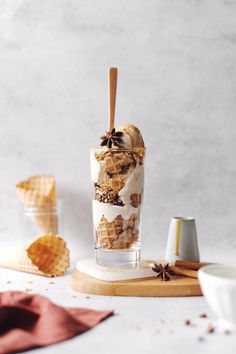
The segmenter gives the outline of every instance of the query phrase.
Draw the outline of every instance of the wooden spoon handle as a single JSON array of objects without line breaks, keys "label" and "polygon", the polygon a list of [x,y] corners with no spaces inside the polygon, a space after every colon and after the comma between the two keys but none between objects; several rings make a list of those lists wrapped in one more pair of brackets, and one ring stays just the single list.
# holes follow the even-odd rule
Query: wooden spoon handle
[{"label": "wooden spoon handle", "polygon": [[117,81],[118,69],[116,68],[109,68],[108,73],[109,91],[108,95],[109,111],[109,132],[111,132],[114,127],[115,111],[116,97]]}]

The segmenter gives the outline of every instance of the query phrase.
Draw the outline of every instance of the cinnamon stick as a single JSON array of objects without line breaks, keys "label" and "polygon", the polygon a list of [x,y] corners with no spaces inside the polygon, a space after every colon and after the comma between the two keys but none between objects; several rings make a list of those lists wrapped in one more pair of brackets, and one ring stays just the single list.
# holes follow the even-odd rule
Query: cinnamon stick
[{"label": "cinnamon stick", "polygon": [[175,266],[178,267],[180,267],[185,269],[198,270],[202,267],[206,265],[209,265],[214,263],[204,262],[193,262],[178,260],[175,262]]},{"label": "cinnamon stick", "polygon": [[170,266],[170,268],[174,273],[174,274],[178,275],[182,275],[187,277],[196,278],[197,280],[198,276],[198,271],[196,270],[180,268],[175,266]]}]

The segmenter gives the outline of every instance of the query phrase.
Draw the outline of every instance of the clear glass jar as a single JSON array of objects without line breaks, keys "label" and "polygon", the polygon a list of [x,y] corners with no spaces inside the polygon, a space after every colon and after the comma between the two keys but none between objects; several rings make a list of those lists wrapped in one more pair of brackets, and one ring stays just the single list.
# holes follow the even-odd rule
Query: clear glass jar
[{"label": "clear glass jar", "polygon": [[91,174],[93,186],[93,219],[95,250],[96,260],[99,265],[117,268],[130,268],[138,266],[140,262],[141,219],[142,204],[144,183],[144,157],[141,151],[109,149],[106,150],[102,149],[99,150],[91,149],[90,159],[91,161]]},{"label": "clear glass jar", "polygon": [[64,234],[63,215],[61,205],[60,206],[53,204],[47,204],[49,205],[37,206],[24,206],[23,212],[22,225],[22,229],[21,233],[23,242],[26,243],[41,235],[59,235],[64,238]]}]

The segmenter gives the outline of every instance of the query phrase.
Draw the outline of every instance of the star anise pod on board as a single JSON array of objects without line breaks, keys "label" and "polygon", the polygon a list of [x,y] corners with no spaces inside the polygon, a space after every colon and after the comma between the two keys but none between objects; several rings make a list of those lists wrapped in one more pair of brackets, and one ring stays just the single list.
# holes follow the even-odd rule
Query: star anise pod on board
[{"label": "star anise pod on board", "polygon": [[102,141],[100,145],[102,146],[106,146],[109,148],[111,148],[113,146],[121,147],[121,146],[123,142],[122,138],[123,132],[115,131],[115,128],[114,128],[110,131],[112,132],[108,132],[104,135],[100,137]]},{"label": "star anise pod on board", "polygon": [[161,278],[163,281],[167,281],[171,280],[174,273],[170,268],[168,263],[165,265],[160,264],[162,263],[156,264],[158,263],[154,263],[154,267],[151,269],[158,274],[156,276]]}]

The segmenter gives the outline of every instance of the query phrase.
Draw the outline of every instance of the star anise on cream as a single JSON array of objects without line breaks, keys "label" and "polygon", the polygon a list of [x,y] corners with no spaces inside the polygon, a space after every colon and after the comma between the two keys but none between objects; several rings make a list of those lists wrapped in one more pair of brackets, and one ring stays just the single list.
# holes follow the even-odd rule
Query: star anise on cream
[{"label": "star anise on cream", "polygon": [[163,281],[167,281],[171,280],[171,279],[174,274],[174,273],[170,268],[168,262],[166,265],[162,265],[160,262],[159,264],[155,263],[154,266],[153,268],[152,266],[152,270],[158,274],[156,276],[161,278]]},{"label": "star anise on cream", "polygon": [[123,132],[117,131],[116,133],[115,128],[114,128],[110,131],[112,132],[108,132],[104,135],[100,137],[102,141],[100,145],[102,146],[106,146],[109,148],[113,147],[111,146],[121,147],[121,146],[123,142],[122,138]]}]

